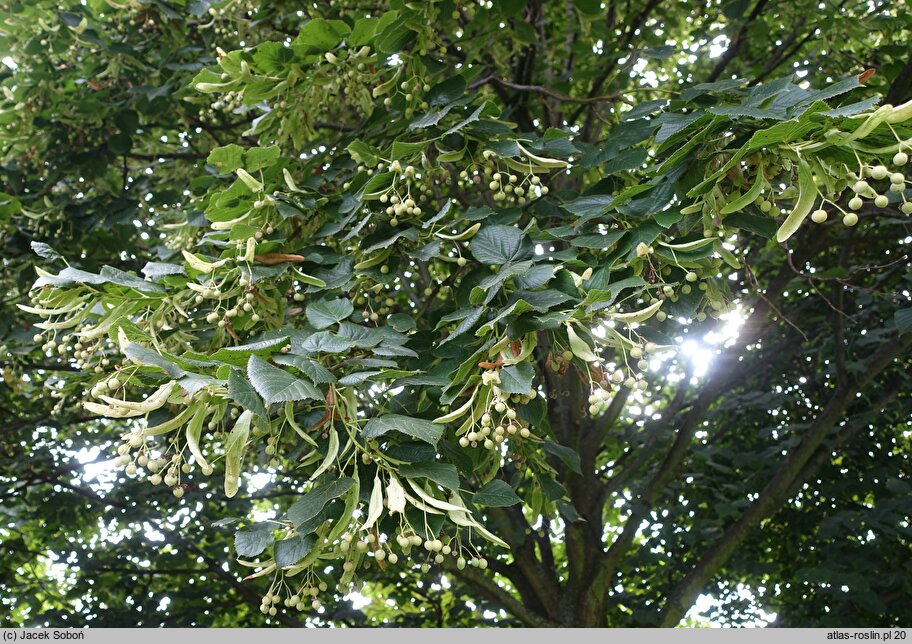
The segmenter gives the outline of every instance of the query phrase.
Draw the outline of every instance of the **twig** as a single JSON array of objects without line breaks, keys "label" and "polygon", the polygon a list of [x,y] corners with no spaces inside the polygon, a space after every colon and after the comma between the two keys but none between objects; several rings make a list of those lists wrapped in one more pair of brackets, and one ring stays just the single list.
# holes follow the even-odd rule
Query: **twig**
[{"label": "twig", "polygon": [[810,276],[803,273],[793,265],[791,253],[786,254],[788,264],[795,274],[804,278],[815,292],[822,298],[833,311],[848,319],[850,317],[835,306],[816,286]]},{"label": "twig", "polygon": [[538,93],[548,96],[562,102],[581,104],[590,104],[609,101],[615,101],[621,98],[620,94],[612,94],[599,96],[585,97],[572,97],[561,93],[543,86],[519,84],[493,76],[489,76],[473,82],[469,89],[476,88],[484,84],[495,84],[518,91]]},{"label": "twig", "polygon": [[188,160],[199,160],[207,157],[207,154],[194,152],[190,153],[166,152],[151,154],[129,154],[124,156],[132,159],[141,160],[155,161],[159,159]]},{"label": "twig", "polygon": [[[759,297],[770,306],[771,309],[783,320],[797,331],[803,337],[805,341],[809,340],[806,334],[795,324],[785,316],[775,304],[765,297],[759,284],[753,272],[745,259],[744,265],[745,267],[745,273],[749,280],[756,290]],[[791,262],[791,258],[789,258],[789,262]]]}]

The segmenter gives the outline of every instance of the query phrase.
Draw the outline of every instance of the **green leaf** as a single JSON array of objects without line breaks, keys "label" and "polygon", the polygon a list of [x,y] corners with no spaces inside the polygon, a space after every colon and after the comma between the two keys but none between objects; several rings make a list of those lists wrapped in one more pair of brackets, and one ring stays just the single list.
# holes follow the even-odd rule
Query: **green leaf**
[{"label": "green leaf", "polygon": [[228,379],[228,397],[245,409],[247,409],[263,418],[267,417],[266,409],[260,397],[248,381],[239,371],[232,369]]},{"label": "green leaf", "polygon": [[545,439],[543,446],[545,451],[557,457],[562,461],[576,474],[581,474],[581,466],[580,457],[578,453],[570,448],[564,446],[547,439]]},{"label": "green leaf", "polygon": [[540,264],[534,266],[526,272],[514,278],[514,283],[517,288],[528,289],[532,289],[540,287],[549,282],[554,275],[555,269],[553,266]]},{"label": "green leaf", "polygon": [[278,364],[292,366],[298,369],[303,373],[315,384],[325,384],[334,383],[338,380],[330,371],[320,363],[307,357],[289,354],[276,356],[273,361]]},{"label": "green leaf", "polygon": [[401,443],[389,445],[384,449],[384,453],[391,458],[410,463],[419,463],[432,461],[436,456],[436,451],[433,445],[418,441],[410,441]]},{"label": "green leaf", "polygon": [[590,219],[607,213],[614,199],[612,195],[591,195],[578,198],[560,205],[562,208],[571,214],[581,218]]},{"label": "green leaf", "polygon": [[337,299],[335,300],[326,300],[313,303],[307,306],[306,311],[306,316],[309,322],[317,329],[325,329],[349,317],[353,311],[353,305],[348,299]]},{"label": "green leaf", "polygon": [[236,531],[234,539],[236,552],[239,556],[246,557],[253,557],[259,555],[274,542],[274,524],[266,522],[262,522],[247,526]]},{"label": "green leaf", "polygon": [[759,130],[754,133],[746,146],[748,152],[782,143],[794,141],[808,133],[817,126],[816,123],[804,117],[796,121],[786,121],[765,129]]},{"label": "green leaf", "polygon": [[58,259],[62,256],[49,245],[43,242],[32,241],[30,244],[33,251],[39,256],[52,261]]},{"label": "green leaf", "polygon": [[624,171],[628,171],[640,168],[647,158],[648,154],[646,148],[633,148],[622,152],[614,156],[603,165],[601,167],[602,172],[607,175],[614,174]]},{"label": "green leaf", "polygon": [[288,509],[287,515],[296,527],[301,525],[318,515],[327,503],[343,495],[351,489],[354,484],[354,479],[347,477],[343,477],[317,487],[303,496]]},{"label": "green leaf", "polygon": [[455,466],[447,463],[430,462],[426,463],[407,464],[400,466],[399,473],[406,478],[426,478],[438,484],[443,487],[453,491],[458,491],[459,487],[459,478],[457,470]]},{"label": "green leaf", "polygon": [[416,322],[412,317],[403,313],[394,313],[388,320],[388,324],[395,330],[403,333],[416,328]]},{"label": "green leaf", "polygon": [[471,309],[466,316],[446,338],[439,343],[439,347],[447,343],[466,332],[478,322],[485,310],[484,307],[476,307],[478,308]]},{"label": "green leaf", "polygon": [[767,216],[757,215],[744,212],[739,212],[728,216],[724,220],[724,226],[747,230],[767,238],[771,238],[776,233],[776,221]]},{"label": "green leaf", "polygon": [[378,438],[391,431],[395,431],[423,441],[433,445],[437,443],[443,434],[443,427],[427,420],[419,419],[393,414],[388,414],[369,419],[361,431],[363,437],[367,439]]},{"label": "green leaf", "polygon": [[347,43],[350,47],[357,48],[369,43],[373,38],[380,22],[380,18],[360,18],[355,21],[351,34],[346,39]]},{"label": "green leaf", "polygon": [[300,30],[294,42],[294,46],[301,46],[320,51],[327,51],[338,45],[343,38],[349,34],[350,29],[346,23],[340,20],[328,20],[320,18],[315,18],[306,23]]},{"label": "green leaf", "polygon": [[604,304],[604,306],[595,306],[592,308],[604,308],[615,301],[623,290],[633,288],[639,288],[648,284],[639,276],[633,276],[609,283],[606,289],[592,288],[587,294],[584,305],[588,306],[600,304]]},{"label": "green leaf", "polygon": [[430,127],[440,122],[450,111],[455,105],[450,104],[437,108],[432,108],[425,114],[415,119],[409,123],[409,130],[422,129]]},{"label": "green leaf", "polygon": [[499,479],[494,479],[481,488],[474,496],[472,500],[475,504],[487,507],[506,507],[514,505],[522,501],[516,494],[510,485],[504,481]]},{"label": "green leaf", "polygon": [[555,501],[566,496],[567,492],[566,488],[551,477],[546,475],[539,475],[537,478],[543,492],[548,500]]},{"label": "green leaf", "polygon": [[653,214],[653,218],[658,224],[664,228],[668,228],[684,218],[679,209],[671,208]]},{"label": "green leaf", "polygon": [[674,54],[677,49],[671,45],[663,45],[663,46],[647,49],[643,51],[643,55],[661,60],[667,59]]},{"label": "green leaf", "polygon": [[[467,125],[476,121],[484,110],[487,104],[481,104],[474,112],[464,119],[444,132],[442,136],[447,136],[457,132]],[[438,161],[442,162],[448,160],[444,155],[438,156]]]},{"label": "green leaf", "polygon": [[244,148],[239,145],[233,143],[226,146],[214,148],[209,154],[207,158],[207,164],[211,165],[224,174],[233,172],[237,169],[243,167]]},{"label": "green leaf", "polygon": [[300,535],[301,534],[276,542],[274,548],[274,557],[277,567],[281,568],[295,564],[306,556],[314,547],[316,540],[314,534]]},{"label": "green leaf", "polygon": [[529,362],[522,362],[515,365],[504,367],[500,372],[500,389],[506,393],[528,395],[532,387],[532,381],[534,377],[534,370],[532,366]]},{"label": "green leaf", "polygon": [[[125,272],[110,266],[103,266],[98,276],[106,283],[129,287],[141,292],[149,292],[160,293],[166,290],[159,285],[148,282],[131,273]],[[68,268],[61,272],[62,275]]]},{"label": "green leaf", "polygon": [[379,157],[379,151],[375,148],[360,140],[360,139],[356,139],[345,148],[349,154],[355,161],[372,167],[377,164]]},{"label": "green leaf", "polygon": [[465,79],[461,76],[455,76],[439,83],[430,89],[425,99],[431,106],[441,106],[449,104],[459,99],[465,92],[467,85]]},{"label": "green leaf", "polygon": [[[124,336],[130,342],[138,344],[141,347],[145,347],[145,343],[152,343],[151,336],[141,329],[127,317],[131,312],[129,307],[124,309],[122,304],[119,308],[121,312],[127,315],[118,315],[111,323],[107,331],[109,339],[116,344],[120,345]],[[183,368],[187,365],[170,354],[164,355],[158,354]]]},{"label": "green leaf", "polygon": [[524,300],[521,299],[505,307],[499,311],[495,317],[485,324],[480,327],[476,333],[476,336],[484,336],[491,332],[496,324],[500,322],[503,318],[513,315],[520,315],[536,308]]},{"label": "green leaf", "polygon": [[280,347],[286,344],[288,340],[288,336],[281,337],[233,347],[224,348],[219,350],[210,357],[214,360],[233,365],[233,366],[242,367],[246,366],[251,355],[256,355],[264,358],[269,356],[278,351]]},{"label": "green leaf", "polygon": [[382,193],[386,192],[392,184],[394,179],[394,173],[388,172],[384,172],[373,175],[361,188],[364,200],[375,199],[379,199]]},{"label": "green leaf", "polygon": [[486,264],[502,265],[510,262],[521,261],[531,256],[532,252],[531,242],[516,227],[501,225],[491,225],[482,228],[471,241],[471,251],[474,257],[479,261]]},{"label": "green leaf", "polygon": [[571,242],[571,246],[593,249],[608,249],[616,243],[625,234],[625,230],[615,230],[604,234],[596,234],[584,235],[574,238]]},{"label": "green leaf", "polygon": [[140,270],[144,275],[151,280],[156,281],[169,275],[186,275],[184,267],[178,264],[157,262],[149,262]]},{"label": "green leaf", "polygon": [[573,4],[580,12],[594,16],[602,13],[601,2],[598,0],[574,0]]},{"label": "green leaf", "polygon": [[7,219],[16,214],[21,210],[21,203],[19,199],[13,196],[3,192],[0,192],[0,219]]},{"label": "green leaf", "polygon": [[133,274],[108,266],[104,266],[99,274],[95,274],[68,266],[55,276],[39,277],[34,284],[33,289],[49,284],[55,286],[68,286],[74,283],[98,285],[112,284],[131,288],[140,292],[153,293],[161,293],[166,291],[161,285],[146,281]]},{"label": "green leaf", "polygon": [[375,41],[377,49],[381,52],[387,54],[391,54],[399,51],[408,45],[416,36],[415,31],[407,27],[407,22],[403,17],[396,20],[383,29],[379,29],[379,33]]},{"label": "green leaf", "polygon": [[821,112],[822,115],[830,117],[844,117],[862,113],[874,109],[880,101],[880,97],[874,96],[860,101]]},{"label": "green leaf", "polygon": [[106,144],[109,150],[116,155],[124,155],[129,152],[133,144],[132,138],[127,134],[122,132],[118,132],[109,137]]},{"label": "green leaf", "polygon": [[701,83],[685,89],[681,93],[681,98],[687,101],[691,101],[695,98],[710,93],[714,94],[731,93],[746,83],[745,79],[727,79],[708,83]]},{"label": "green leaf", "polygon": [[900,333],[907,333],[912,332],[912,308],[907,308],[896,311],[894,318],[897,328]]},{"label": "green leaf", "polygon": [[247,367],[248,375],[253,386],[268,404],[279,402],[311,399],[316,400],[323,400],[324,396],[314,385],[307,381],[296,377],[285,371],[272,365],[255,355],[251,355]]},{"label": "green leaf", "polygon": [[709,121],[712,117],[698,111],[687,114],[683,114],[667,112],[659,116],[655,121],[661,125],[654,139],[656,144],[661,144],[665,142],[674,135],[683,131],[690,126],[698,122],[704,123]]},{"label": "green leaf", "polygon": [[839,81],[821,90],[808,92],[798,105],[799,107],[810,105],[818,101],[825,101],[845,93],[851,90],[862,86],[857,74],[853,75]]},{"label": "green leaf", "polygon": [[208,386],[223,386],[226,382],[206,375],[191,373],[187,373],[177,381],[182,388],[186,391],[189,396],[192,396],[201,389]]},{"label": "green leaf", "polygon": [[158,367],[173,378],[179,378],[187,372],[174,362],[164,357],[156,351],[151,349],[146,348],[132,342],[129,342],[124,349],[124,355],[129,358],[135,360],[144,365]]},{"label": "green leaf", "polygon": [[276,164],[280,157],[280,150],[278,146],[273,145],[266,147],[256,147],[248,149],[244,155],[244,167],[251,172],[268,168]]}]

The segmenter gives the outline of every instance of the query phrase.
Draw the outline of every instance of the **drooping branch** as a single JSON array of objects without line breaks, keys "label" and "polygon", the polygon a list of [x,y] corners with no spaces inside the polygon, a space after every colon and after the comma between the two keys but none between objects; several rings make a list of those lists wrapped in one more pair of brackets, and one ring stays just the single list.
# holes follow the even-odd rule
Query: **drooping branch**
[{"label": "drooping branch", "polygon": [[[764,293],[759,293],[752,312],[743,324],[738,343],[723,351],[719,357],[712,378],[701,384],[698,396],[690,403],[681,402],[679,409],[687,411],[676,421],[677,409],[668,409],[658,422],[663,425],[674,423],[677,428],[676,438],[662,459],[651,479],[643,486],[620,534],[605,553],[592,577],[593,592],[605,592],[623,557],[632,544],[640,524],[648,514],[669,482],[674,480],[690,449],[694,435],[711,406],[726,392],[741,373],[741,353],[744,348],[759,339],[771,324],[766,320],[773,311],[771,304],[786,288],[792,277],[788,265],[782,265]],[[814,254],[823,242],[819,241],[802,247],[801,257],[806,259]]]}]

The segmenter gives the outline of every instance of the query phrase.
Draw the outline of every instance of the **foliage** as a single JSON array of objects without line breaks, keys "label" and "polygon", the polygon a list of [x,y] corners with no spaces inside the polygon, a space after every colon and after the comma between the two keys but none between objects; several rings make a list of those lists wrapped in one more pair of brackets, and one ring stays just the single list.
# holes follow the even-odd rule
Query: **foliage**
[{"label": "foliage", "polygon": [[[505,623],[531,625],[676,625],[706,588],[722,598],[717,619],[742,624],[762,605],[799,625],[901,623],[908,582],[909,408],[909,192],[904,173],[912,143],[912,103],[881,104],[876,93],[900,93],[907,15],[852,6],[802,13],[795,4],[733,2],[695,21],[680,7],[644,1],[632,12],[585,2],[465,4],[447,1],[414,5],[394,2],[379,12],[339,1],[304,12],[278,4],[87,6],[60,13],[40,4],[18,6],[4,24],[4,46],[17,68],[4,77],[4,193],[0,218],[16,253],[4,260],[4,285],[20,326],[5,328],[7,405],[16,431],[26,431],[37,477],[15,467],[22,445],[3,444],[11,520],[0,535],[23,559],[0,583],[9,586],[54,574],[32,569],[34,551],[67,551],[67,525],[95,531],[64,563],[81,573],[12,606],[15,623],[65,620],[115,574],[152,578],[143,589],[117,588],[111,597],[171,623],[200,622],[197,592],[156,576],[192,574],[194,584],[224,583],[228,591],[202,604],[211,625],[260,624],[256,609],[282,625],[299,623],[291,608],[336,623],[472,624],[489,608]],[[41,533],[16,527],[55,485],[116,511],[109,526],[71,504]],[[116,450],[117,491],[92,486],[65,458]],[[850,59],[809,52],[841,37],[855,53],[876,45],[882,71],[871,76]],[[682,351],[693,338],[712,348],[712,369],[703,375]],[[354,587],[398,604],[351,610],[344,599]],[[714,61],[686,53],[707,46],[723,28],[729,44]],[[871,580],[845,561],[876,559],[888,573]],[[95,544],[121,532],[129,535],[95,566]],[[244,582],[222,568],[229,535]],[[169,546],[158,553],[146,550],[150,532]],[[797,59],[799,75],[773,77]],[[786,32],[771,52],[769,30]]]}]

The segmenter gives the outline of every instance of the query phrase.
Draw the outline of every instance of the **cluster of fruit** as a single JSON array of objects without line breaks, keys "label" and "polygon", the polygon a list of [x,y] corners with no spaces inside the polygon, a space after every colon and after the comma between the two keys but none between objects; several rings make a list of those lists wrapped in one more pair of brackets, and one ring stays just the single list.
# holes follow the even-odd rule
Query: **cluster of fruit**
[{"label": "cluster of fruit", "polygon": [[588,410],[591,415],[596,416],[606,411],[609,405],[611,391],[623,387],[642,391],[648,388],[649,384],[646,375],[649,368],[648,356],[658,351],[658,345],[652,342],[646,342],[630,348],[624,356],[627,370],[620,366],[613,368],[610,372],[599,370],[594,374],[599,377],[591,381],[591,392],[588,398],[589,406]]},{"label": "cluster of fruit", "polygon": [[[401,217],[408,216],[416,218],[421,216],[422,210],[412,197],[411,189],[416,186],[419,198],[429,196],[430,190],[424,183],[416,184],[415,180],[418,176],[418,171],[414,165],[402,165],[397,159],[388,165],[389,171],[394,174],[393,184],[390,189],[379,197],[381,203],[386,204],[385,213],[391,217],[390,222],[391,226],[397,226]],[[406,186],[403,194],[399,190],[397,184]]]},{"label": "cluster of fruit", "polygon": [[[484,569],[488,566],[487,560],[464,546],[458,538],[436,537],[432,539],[423,538],[413,530],[407,529],[395,536],[395,541],[404,556],[411,556],[414,549],[424,550],[422,572],[428,572],[431,563],[443,564],[446,557],[451,556],[455,559],[455,566],[461,570],[468,565]],[[339,550],[348,557],[343,565],[343,572],[353,572],[356,567],[355,557],[350,556],[357,554],[365,555],[369,553],[378,562],[386,561],[392,564],[398,563],[399,555],[393,551],[392,541],[377,537],[373,532],[369,532],[361,539],[350,534],[346,534],[339,543]]]},{"label": "cluster of fruit", "polygon": [[[403,112],[405,118],[412,118],[416,110],[427,111],[430,107],[429,103],[422,98],[422,94],[425,94],[430,91],[431,87],[420,79],[416,78],[409,81],[402,81],[397,87],[397,91],[391,96],[386,96],[383,101],[383,106],[391,110],[394,106],[394,100],[398,95],[403,98],[405,105]],[[374,89],[373,95],[376,97],[380,94]]]},{"label": "cluster of fruit", "polygon": [[[471,547],[466,547],[457,539],[444,536],[426,539],[409,529],[398,534],[391,540],[369,531],[363,538],[348,534],[344,535],[337,546],[344,559],[342,566],[342,579],[337,586],[344,592],[351,588],[351,582],[358,569],[368,570],[374,563],[382,566],[387,563],[397,565],[401,557],[394,549],[392,543],[393,539],[404,557],[410,557],[414,551],[424,552],[419,556],[421,572],[428,573],[432,564],[442,565],[447,557],[451,557],[456,568],[462,570],[469,566],[483,570],[488,567],[488,561]],[[319,593],[327,591],[329,586],[316,575],[312,569],[308,569],[304,580],[294,586],[288,584],[286,576],[278,574],[269,591],[263,596],[260,608],[262,613],[274,616],[278,613],[278,604],[282,603],[287,608],[303,611],[308,609],[319,610],[323,604],[318,598]]]},{"label": "cluster of fruit", "polygon": [[[235,113],[239,110],[243,109],[243,91],[229,91],[213,102],[211,105],[212,110],[231,114]],[[227,81],[229,74],[222,74],[222,79]]]},{"label": "cluster of fruit", "polygon": [[492,192],[494,201],[501,202],[509,200],[519,205],[523,205],[529,200],[533,200],[540,196],[548,194],[548,186],[542,186],[540,178],[535,175],[527,175],[520,180],[518,176],[512,173],[490,172],[490,166],[485,165],[485,174],[490,176],[489,188]]},{"label": "cluster of fruit", "polygon": [[[118,447],[115,465],[123,468],[128,476],[138,476],[142,468],[149,472],[148,480],[153,486],[163,484],[171,488],[175,497],[181,498],[185,492],[181,482],[181,474],[191,474],[194,465],[198,465],[203,475],[208,476],[213,475],[214,467],[202,455],[198,444],[200,431],[208,414],[213,413],[206,426],[210,432],[220,430],[225,412],[233,419],[240,415],[237,408],[227,410],[225,405],[216,405],[211,408],[192,406],[159,425],[133,430],[123,436],[123,441]],[[172,454],[168,456],[150,447],[147,439],[173,432],[186,424],[187,442],[181,447],[176,436],[171,440]],[[100,399],[110,404],[113,399],[99,394]],[[155,394],[145,401],[146,407],[152,406],[149,402]],[[184,450],[190,450],[191,456],[185,456]]]},{"label": "cluster of fruit", "polygon": [[[424,211],[420,204],[429,202],[446,180],[447,172],[441,168],[418,167],[398,160],[394,160],[390,162],[382,161],[371,167],[361,164],[356,167],[356,172],[372,176],[382,172],[390,175],[390,185],[374,192],[365,192],[363,198],[367,201],[379,201],[392,226],[398,226],[400,221],[420,218]],[[349,190],[352,185],[351,181],[347,181],[342,184],[342,190]]]},{"label": "cluster of fruit", "polygon": [[[538,198],[549,194],[549,189],[535,173],[549,171],[553,168],[565,167],[566,163],[555,159],[544,159],[528,153],[518,159],[508,158],[500,159],[492,150],[485,150],[482,154],[483,162],[471,165],[458,173],[458,183],[468,188],[486,183],[494,201],[503,204],[523,205]],[[521,177],[516,173],[522,173]]]},{"label": "cluster of fruit", "polygon": [[[874,205],[879,208],[886,208],[891,200],[887,193],[897,194],[897,199],[902,199],[901,211],[908,215],[912,214],[912,202],[907,199],[905,194],[907,179],[904,173],[899,171],[891,172],[885,165],[879,164],[872,166],[865,166],[860,174],[851,174],[850,177],[854,182],[851,188],[856,195],[849,200],[848,205],[851,210],[860,210],[864,204],[864,199],[873,200]],[[904,167],[908,162],[908,155],[904,152],[897,152],[893,158],[893,164],[898,167]],[[871,185],[867,179],[880,182],[882,186],[884,181],[889,180],[889,187],[884,191],[879,192]],[[819,210],[812,214],[812,219],[819,223],[826,220],[825,211]],[[846,217],[854,214],[847,212]]]},{"label": "cluster of fruit", "polygon": [[531,428],[522,424],[523,421],[517,419],[516,411],[508,406],[506,400],[502,398],[495,397],[492,404],[480,417],[480,424],[470,428],[459,439],[459,445],[464,448],[469,447],[476,448],[480,443],[485,449],[492,450],[510,437],[517,435],[524,439],[532,436]]},{"label": "cluster of fruit", "polygon": [[[294,590],[285,583],[274,583],[270,589],[262,598],[260,610],[264,615],[276,616],[278,612],[277,604],[281,601],[286,608],[294,609],[301,611],[308,609],[319,610],[323,604],[317,597],[320,592],[324,592],[328,589],[328,585],[317,577],[313,576],[298,585]],[[282,595],[283,589],[288,593],[283,600]]]}]

